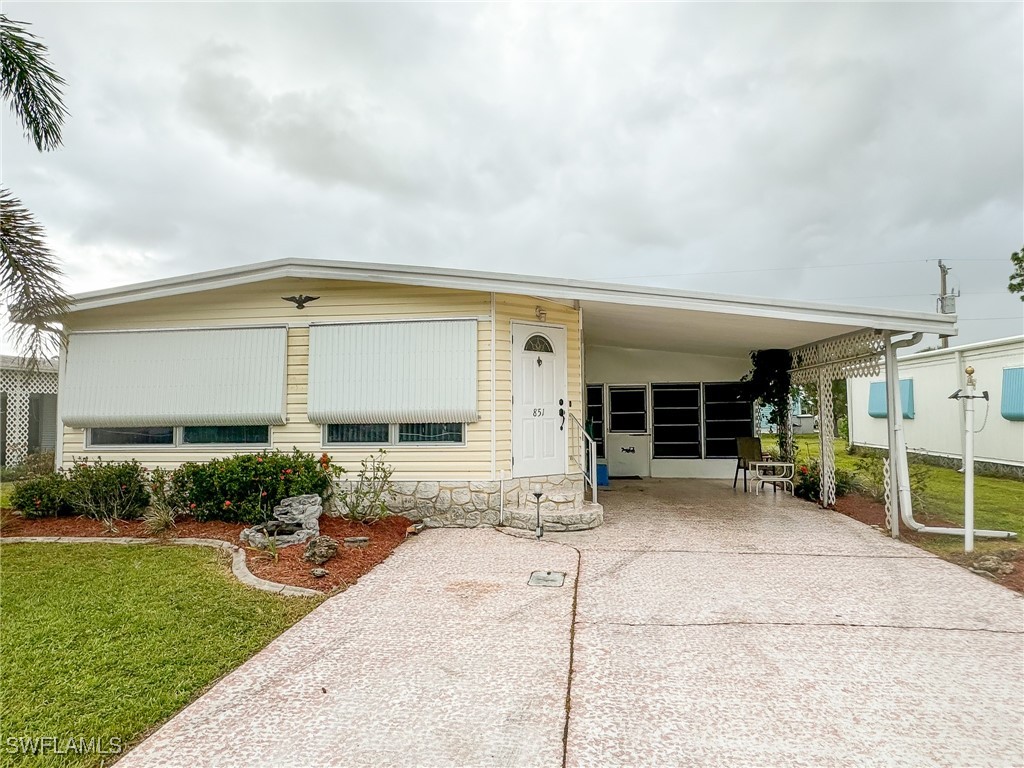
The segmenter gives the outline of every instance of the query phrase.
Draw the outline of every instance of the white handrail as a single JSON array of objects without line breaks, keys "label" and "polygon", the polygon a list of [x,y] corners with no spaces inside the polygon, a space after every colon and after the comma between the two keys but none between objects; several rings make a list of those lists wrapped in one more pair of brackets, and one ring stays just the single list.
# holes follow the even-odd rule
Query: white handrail
[{"label": "white handrail", "polygon": [[585,484],[589,484],[591,489],[593,502],[597,502],[597,466],[596,443],[593,438],[587,432],[583,424],[575,415],[570,413],[570,422],[572,430],[580,435],[579,454],[572,457],[583,475]]}]

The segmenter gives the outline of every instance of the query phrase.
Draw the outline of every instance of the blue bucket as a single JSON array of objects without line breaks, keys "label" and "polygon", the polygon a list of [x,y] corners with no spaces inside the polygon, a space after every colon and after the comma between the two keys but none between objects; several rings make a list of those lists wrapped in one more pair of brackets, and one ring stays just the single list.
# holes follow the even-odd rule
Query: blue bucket
[{"label": "blue bucket", "polygon": [[610,485],[608,469],[607,464],[598,463],[597,466],[597,483],[599,487],[606,487]]}]

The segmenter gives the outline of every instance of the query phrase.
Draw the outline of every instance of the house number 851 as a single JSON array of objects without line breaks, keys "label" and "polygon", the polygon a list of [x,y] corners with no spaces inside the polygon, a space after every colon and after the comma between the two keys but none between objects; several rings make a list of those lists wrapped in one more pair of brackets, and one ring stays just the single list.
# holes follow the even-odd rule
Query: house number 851
[{"label": "house number 851", "polygon": [[544,409],[542,408],[537,408],[533,409],[533,416],[536,417],[543,416],[544,414]]}]

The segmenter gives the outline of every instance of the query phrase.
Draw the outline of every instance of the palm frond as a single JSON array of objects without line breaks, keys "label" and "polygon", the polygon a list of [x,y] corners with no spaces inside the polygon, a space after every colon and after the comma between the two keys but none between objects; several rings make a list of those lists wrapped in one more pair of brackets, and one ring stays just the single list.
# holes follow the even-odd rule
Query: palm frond
[{"label": "palm frond", "polygon": [[15,344],[23,354],[33,359],[52,356],[65,338],[60,321],[70,306],[70,298],[65,292],[61,283],[63,272],[47,246],[43,228],[17,198],[7,188],[0,188],[0,301],[7,306],[13,325],[12,336]]},{"label": "palm frond", "polygon": [[31,33],[27,31],[27,24],[11,20],[5,15],[0,14],[0,96],[9,103],[21,122],[27,135],[35,144],[39,151],[54,149],[61,144],[61,131],[64,119],[68,114],[63,102],[62,86],[66,83],[49,62],[47,48]]}]

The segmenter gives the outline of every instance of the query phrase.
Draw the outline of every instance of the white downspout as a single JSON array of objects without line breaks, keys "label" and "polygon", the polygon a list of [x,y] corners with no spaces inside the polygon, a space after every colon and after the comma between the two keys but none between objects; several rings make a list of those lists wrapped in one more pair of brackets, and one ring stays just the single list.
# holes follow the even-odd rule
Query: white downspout
[{"label": "white downspout", "polygon": [[[898,374],[898,366],[895,349],[915,345],[921,340],[923,334],[918,333],[909,338],[892,343],[890,334],[886,334],[886,382],[889,393],[888,414],[896,449],[895,463],[896,467],[900,518],[904,524],[916,532],[951,535],[966,536],[966,528],[951,528],[926,526],[913,519],[912,501],[906,445],[903,430],[903,421],[901,397]],[[974,529],[972,534],[979,537],[1008,539],[1017,537],[1016,532]]]}]

